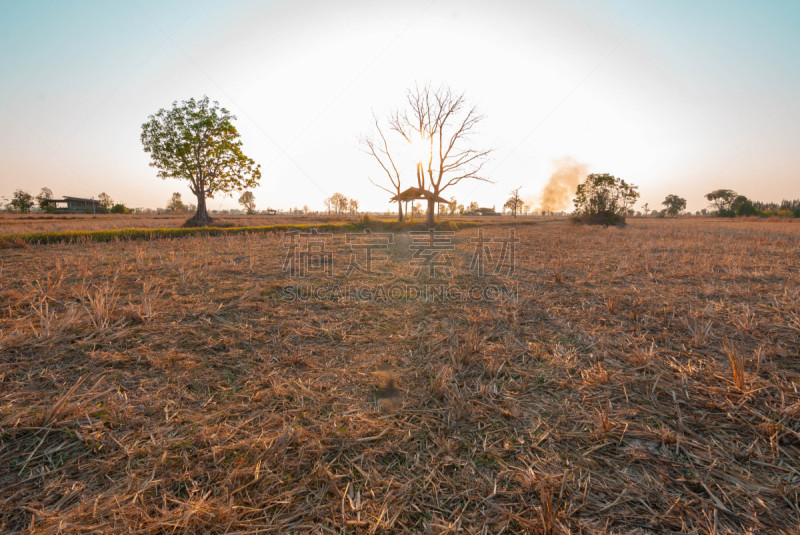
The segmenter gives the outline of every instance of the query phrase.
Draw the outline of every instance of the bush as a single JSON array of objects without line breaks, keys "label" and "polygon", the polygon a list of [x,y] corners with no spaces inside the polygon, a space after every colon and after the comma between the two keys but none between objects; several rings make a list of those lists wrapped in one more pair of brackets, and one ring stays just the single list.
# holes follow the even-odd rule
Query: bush
[{"label": "bush", "polygon": [[572,221],[588,224],[615,225],[621,226],[625,224],[625,216],[630,208],[639,197],[638,188],[610,174],[590,174],[583,183],[578,185],[574,202],[576,213]]},{"label": "bush", "polygon": [[371,228],[375,224],[375,220],[372,219],[368,214],[364,214],[360,219],[358,223],[358,224],[364,228]]},{"label": "bush", "polygon": [[[577,214],[572,217],[572,221],[577,223],[594,225],[617,226],[624,226],[626,222],[625,216],[614,213],[606,213],[604,214]],[[664,217],[660,213],[658,217]]]},{"label": "bush", "polygon": [[752,201],[743,195],[738,195],[734,201],[731,208],[735,216],[749,216],[758,215],[759,212]]}]

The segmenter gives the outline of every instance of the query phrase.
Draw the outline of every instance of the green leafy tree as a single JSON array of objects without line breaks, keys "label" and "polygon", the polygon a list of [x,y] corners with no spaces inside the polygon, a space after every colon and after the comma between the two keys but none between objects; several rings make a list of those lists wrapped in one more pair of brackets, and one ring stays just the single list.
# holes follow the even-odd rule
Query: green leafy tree
[{"label": "green leafy tree", "polygon": [[124,204],[120,203],[117,203],[110,207],[109,212],[115,214],[122,214],[129,213],[131,210],[127,208]]},{"label": "green leafy tree", "polygon": [[103,192],[98,196],[98,201],[102,212],[109,212],[114,205],[115,204],[111,197],[107,193]]},{"label": "green leafy tree", "polygon": [[199,100],[191,99],[179,103],[175,101],[170,109],[162,109],[150,117],[142,126],[141,140],[145,151],[151,155],[151,165],[159,170],[158,177],[162,179],[170,178],[188,181],[190,189],[197,198],[197,212],[185,225],[190,226],[205,226],[211,221],[206,208],[206,199],[220,193],[227,194],[257,186],[261,176],[260,167],[250,158],[244,155],[239,133],[233,124],[235,116],[216,102],[210,102],[207,96]]},{"label": "green leafy tree", "polygon": [[673,194],[669,194],[662,203],[666,208],[667,215],[673,216],[677,216],[685,209],[687,205],[687,201],[683,198]]},{"label": "green leafy tree", "polygon": [[166,208],[168,212],[176,213],[180,213],[188,211],[188,207],[183,203],[181,194],[178,192],[174,192]]},{"label": "green leafy tree", "polygon": [[735,215],[733,208],[733,204],[739,195],[735,191],[728,189],[717,189],[705,195],[706,199],[712,204],[715,209],[716,215],[723,217],[731,217]]},{"label": "green leafy tree", "polygon": [[53,194],[49,187],[43,187],[40,192],[36,197],[37,204],[39,205],[40,209],[47,211],[51,210],[51,208],[47,201],[53,198]]},{"label": "green leafy tree", "polygon": [[29,192],[18,188],[14,193],[10,204],[14,209],[22,213],[28,213],[34,204],[33,197]]},{"label": "green leafy tree", "polygon": [[238,200],[239,204],[243,206],[246,210],[247,214],[251,215],[255,213],[255,200],[254,195],[251,191],[246,191],[241,194]]},{"label": "green leafy tree", "polygon": [[577,188],[574,203],[578,220],[588,223],[595,224],[617,225],[624,224],[627,211],[639,198],[638,187],[627,183],[626,181],[609,174],[590,174]]},{"label": "green leafy tree", "polygon": [[731,209],[736,216],[749,216],[758,215],[759,212],[753,202],[744,195],[738,195],[731,205]]}]

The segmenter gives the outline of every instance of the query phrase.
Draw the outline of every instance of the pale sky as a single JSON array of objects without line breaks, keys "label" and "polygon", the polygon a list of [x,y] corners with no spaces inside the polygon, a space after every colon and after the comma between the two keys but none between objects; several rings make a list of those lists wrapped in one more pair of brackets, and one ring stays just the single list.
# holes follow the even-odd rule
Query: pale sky
[{"label": "pale sky", "polygon": [[[96,196],[102,191],[131,207],[163,207],[175,190],[194,203],[186,182],[158,180],[140,143],[141,125],[151,114],[175,101],[207,95],[235,113],[246,153],[262,165],[262,184],[254,190],[258,208],[323,207],[323,199],[336,192],[359,199],[362,209],[389,210],[388,195],[368,182],[368,177],[383,181],[381,168],[358,148],[358,136],[370,132],[372,110],[381,117],[403,103],[406,89],[416,83],[446,84],[465,95],[486,116],[477,145],[496,149],[484,172],[495,184],[461,182],[442,195],[500,209],[510,189],[521,185],[525,197],[536,197],[548,179],[554,158],[569,156],[588,165],[589,172],[609,172],[639,186],[643,201],[655,209],[668,193],[684,196],[691,211],[706,207],[704,192],[727,187],[760,201],[800,197],[800,1],[597,0],[376,1],[74,1],[0,1],[0,196],[8,197],[18,187],[36,193],[46,185],[57,195]],[[235,197],[210,200],[209,208],[238,208]],[[408,167],[404,183],[413,186],[414,167]]]}]

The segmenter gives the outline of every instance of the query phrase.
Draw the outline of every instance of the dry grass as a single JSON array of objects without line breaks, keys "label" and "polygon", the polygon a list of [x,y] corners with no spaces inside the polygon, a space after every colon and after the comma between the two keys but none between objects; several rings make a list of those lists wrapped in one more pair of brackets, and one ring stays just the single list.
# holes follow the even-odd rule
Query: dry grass
[{"label": "dry grass", "polygon": [[[647,533],[796,533],[800,527],[800,285],[800,225],[739,222],[631,220],[627,229],[582,228],[559,222],[521,227],[517,267],[518,298],[493,303],[421,302],[410,298],[371,302],[285,300],[282,236],[269,234],[186,238],[178,240],[38,246],[0,250],[0,532],[63,533],[107,532],[134,533],[387,533]],[[405,241],[398,239],[393,263],[398,280],[412,280]],[[456,233],[458,265],[469,262],[471,229]],[[318,284],[343,283],[339,274]]]},{"label": "dry grass", "polygon": [[[19,234],[42,232],[59,232],[113,230],[128,228],[179,228],[193,214],[50,214],[36,213],[26,214],[0,213],[0,235]],[[319,223],[348,220],[357,220],[358,216],[345,216],[337,217],[322,215],[315,217],[280,215],[271,216],[261,215],[211,214],[220,221],[237,226],[264,226],[280,224],[311,223]]]},{"label": "dry grass", "polygon": [[[180,228],[192,214],[57,214],[35,213],[24,214],[10,213],[0,213],[0,236],[46,232],[67,232],[112,230],[136,228],[143,229]],[[362,216],[356,215],[342,215],[338,216],[322,214],[313,216],[291,215],[259,215],[211,214],[217,221],[240,227],[251,227],[319,223],[333,223],[345,221],[357,221]],[[489,222],[508,222],[512,218],[495,216],[486,217],[468,216],[453,216],[453,219]],[[394,213],[372,218],[391,220],[396,219]],[[518,217],[519,222],[541,219],[533,216]],[[425,219],[417,215],[414,220],[420,222]]]}]

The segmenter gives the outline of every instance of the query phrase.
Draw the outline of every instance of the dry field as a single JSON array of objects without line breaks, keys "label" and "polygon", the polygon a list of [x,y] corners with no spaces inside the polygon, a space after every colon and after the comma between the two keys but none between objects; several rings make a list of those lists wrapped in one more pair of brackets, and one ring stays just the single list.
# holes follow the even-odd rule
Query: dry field
[{"label": "dry field", "polygon": [[[800,528],[800,223],[638,220],[625,229],[572,227],[566,221],[544,221],[519,227],[515,274],[477,276],[468,269],[479,228],[456,232],[451,279],[443,276],[423,282],[459,287],[516,287],[517,295],[426,301],[409,293],[359,301],[333,298],[331,291],[346,284],[374,290],[388,280],[355,273],[347,277],[340,262],[330,275],[314,273],[299,281],[283,270],[284,236],[265,234],[134,242],[34,246],[0,252],[0,532],[44,533],[651,533],[797,533]],[[408,235],[399,235],[390,247],[393,284],[418,286]],[[313,298],[297,299],[286,289],[301,285],[326,290]],[[338,256],[347,245],[338,234],[328,243]],[[510,227],[491,226],[486,235],[503,236]]]},{"label": "dry field", "polygon": [[[98,214],[94,215],[82,214],[38,214],[0,214],[0,235],[49,232],[113,230],[125,228],[179,228],[192,214]],[[314,217],[279,215],[272,216],[262,215],[231,215],[227,214],[213,215],[213,217],[236,226],[266,226],[279,224],[316,223],[347,219],[346,217],[336,218],[325,215]],[[354,215],[351,219],[357,219]]]},{"label": "dry field", "polygon": [[[179,228],[192,214],[99,214],[95,215],[77,214],[26,214],[0,213],[0,236],[7,235],[46,232],[94,231],[134,228]],[[261,215],[211,214],[216,220],[235,226],[244,227],[335,222],[346,221],[357,221],[361,216],[351,215],[332,216],[324,214],[312,216],[292,215]],[[451,219],[494,223],[501,222],[509,222],[512,218],[497,216],[482,217],[470,216],[455,216]],[[541,219],[534,216],[519,216],[518,221],[525,221]],[[392,220],[395,214],[384,214],[373,218]],[[424,219],[418,215],[414,220],[420,223]]]},{"label": "dry field", "polygon": [[[4,235],[50,232],[90,231],[113,230],[132,228],[180,228],[191,214],[100,214],[95,215],[77,214],[26,214],[0,213],[0,237]],[[301,215],[261,215],[211,214],[218,221],[235,226],[246,227],[267,226],[289,224],[304,224],[349,221],[357,221],[362,216],[354,215],[342,215],[338,216],[322,214],[305,216]],[[508,216],[448,216],[444,219],[471,221],[478,221],[484,223],[507,223],[513,220]],[[520,216],[516,221],[523,222],[545,219],[537,216]],[[383,214],[372,217],[378,219],[393,220],[397,214]],[[416,216],[414,222],[422,222],[424,217]]]}]

